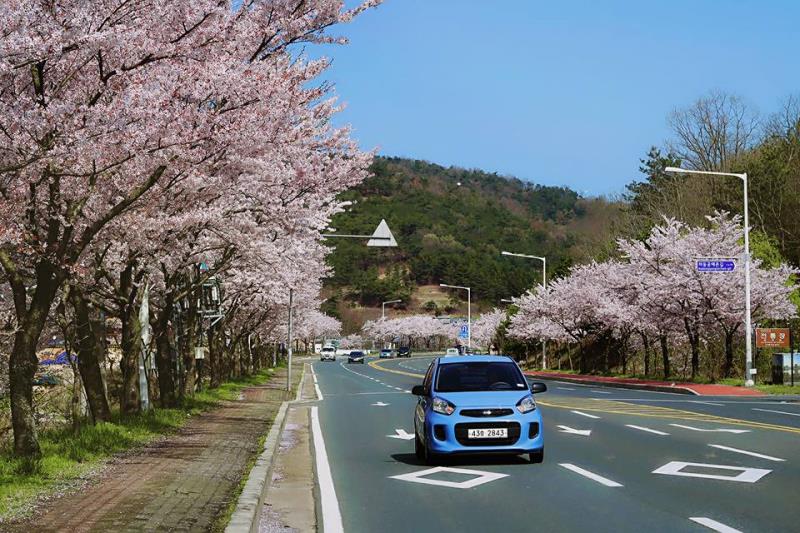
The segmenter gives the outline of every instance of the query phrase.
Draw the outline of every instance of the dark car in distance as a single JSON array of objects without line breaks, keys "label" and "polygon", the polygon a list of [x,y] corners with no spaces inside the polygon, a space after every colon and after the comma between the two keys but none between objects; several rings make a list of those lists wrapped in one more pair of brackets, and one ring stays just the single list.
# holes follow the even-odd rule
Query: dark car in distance
[{"label": "dark car in distance", "polygon": [[409,347],[403,346],[398,349],[397,353],[397,357],[404,357],[408,358],[411,357],[411,348]]},{"label": "dark car in distance", "polygon": [[359,363],[364,364],[365,360],[365,355],[363,351],[351,351],[348,356],[348,363]]}]

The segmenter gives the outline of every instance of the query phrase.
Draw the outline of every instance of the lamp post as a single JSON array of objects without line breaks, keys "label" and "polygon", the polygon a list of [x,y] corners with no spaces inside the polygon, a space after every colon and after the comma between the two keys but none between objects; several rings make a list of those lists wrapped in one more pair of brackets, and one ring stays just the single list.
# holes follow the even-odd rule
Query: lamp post
[{"label": "lamp post", "polygon": [[293,296],[294,289],[290,287],[289,292],[288,322],[287,341],[288,341],[287,348],[287,391],[291,393],[291,379],[292,357],[293,351],[292,347],[293,343],[292,335],[293,319]]},{"label": "lamp post", "polygon": [[471,289],[470,287],[450,285],[448,284],[440,283],[440,287],[450,288],[457,289],[466,290],[468,295],[468,350],[471,351]]},{"label": "lamp post", "polygon": [[743,181],[744,225],[744,249],[745,293],[745,330],[746,354],[745,387],[751,387],[754,385],[753,374],[752,333],[751,314],[751,287],[750,264],[749,231],[748,186],[748,177],[746,173],[732,173],[712,171],[689,170],[678,167],[666,167],[663,171],[671,173],[679,173],[736,177]]},{"label": "lamp post", "polygon": [[382,320],[385,319],[385,305],[388,304],[399,303],[403,301],[400,299],[395,299],[397,300],[393,300],[382,302]]},{"label": "lamp post", "polygon": [[[543,270],[542,285],[543,289],[546,289],[546,257],[524,254],[508,252],[509,251],[502,251],[501,255],[507,256],[518,257],[537,260],[541,261],[543,265]],[[544,371],[547,367],[546,360],[546,340],[542,338],[542,368]]]}]

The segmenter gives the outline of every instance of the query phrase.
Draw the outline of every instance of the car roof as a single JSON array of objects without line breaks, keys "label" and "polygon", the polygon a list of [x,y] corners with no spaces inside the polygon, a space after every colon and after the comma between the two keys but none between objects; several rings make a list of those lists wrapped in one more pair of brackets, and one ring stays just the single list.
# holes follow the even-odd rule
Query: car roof
[{"label": "car roof", "polygon": [[512,360],[508,356],[496,355],[465,355],[461,356],[453,356],[445,358],[439,358],[439,364],[446,364],[470,362],[508,362]]}]

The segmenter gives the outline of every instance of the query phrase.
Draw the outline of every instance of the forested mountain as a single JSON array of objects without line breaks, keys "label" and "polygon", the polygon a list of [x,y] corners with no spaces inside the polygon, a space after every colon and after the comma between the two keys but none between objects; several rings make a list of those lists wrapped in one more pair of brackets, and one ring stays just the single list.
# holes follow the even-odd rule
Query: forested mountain
[{"label": "forested mountain", "polygon": [[617,206],[600,199],[586,200],[569,188],[541,186],[487,172],[442,166],[418,160],[378,157],[372,166],[373,176],[355,189],[342,194],[344,198],[353,202],[348,211],[335,216],[331,226],[341,234],[370,234],[381,219],[386,219],[399,244],[397,248],[367,248],[363,242],[338,239],[329,241],[336,249],[327,259],[336,272],[327,284],[336,294],[331,297],[369,305],[380,305],[380,301],[399,298],[406,301],[417,286],[442,282],[473,287],[473,299],[496,306],[500,299],[520,295],[541,280],[541,265],[534,261],[500,256],[502,250],[547,256],[549,276],[565,272],[574,261],[584,259],[597,250],[604,222],[614,217],[606,216],[608,210],[616,210]]}]

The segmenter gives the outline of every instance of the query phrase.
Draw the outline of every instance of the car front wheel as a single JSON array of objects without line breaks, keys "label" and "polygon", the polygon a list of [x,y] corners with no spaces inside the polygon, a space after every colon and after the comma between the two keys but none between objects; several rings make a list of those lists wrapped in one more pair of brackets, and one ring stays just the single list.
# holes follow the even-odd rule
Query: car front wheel
[{"label": "car front wheel", "polygon": [[538,464],[543,463],[544,457],[544,448],[541,449],[536,451],[529,454],[530,462],[533,464]]}]

